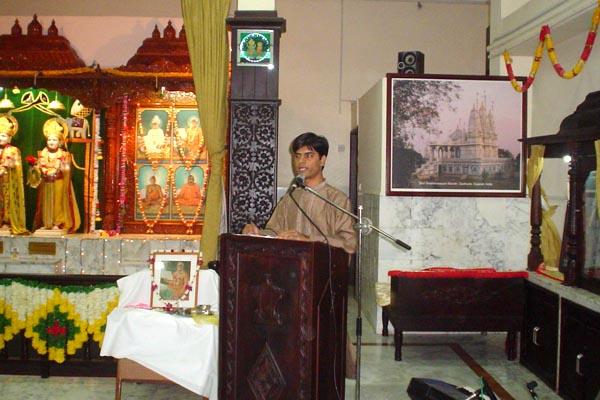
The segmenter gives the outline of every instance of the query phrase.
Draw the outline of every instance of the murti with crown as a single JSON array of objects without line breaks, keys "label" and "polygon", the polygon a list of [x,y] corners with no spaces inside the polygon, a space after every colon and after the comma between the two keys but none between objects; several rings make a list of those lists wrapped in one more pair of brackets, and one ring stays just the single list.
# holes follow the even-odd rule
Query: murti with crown
[{"label": "murti with crown", "polygon": [[47,145],[44,149],[38,152],[38,159],[32,170],[36,171],[29,180],[30,186],[38,189],[36,212],[34,220],[34,227],[38,228],[36,233],[47,230],[56,231],[60,233],[73,233],[79,228],[81,220],[71,179],[71,154],[62,147],[68,135],[68,127],[65,121],[59,118],[51,118],[44,123],[43,130]]},{"label": "murti with crown", "polygon": [[18,132],[18,123],[14,116],[7,114],[0,114],[0,216],[1,220],[0,229],[0,234],[5,233],[17,235],[27,233],[25,226],[25,209],[23,179],[21,156],[20,150],[10,144],[12,137]]}]

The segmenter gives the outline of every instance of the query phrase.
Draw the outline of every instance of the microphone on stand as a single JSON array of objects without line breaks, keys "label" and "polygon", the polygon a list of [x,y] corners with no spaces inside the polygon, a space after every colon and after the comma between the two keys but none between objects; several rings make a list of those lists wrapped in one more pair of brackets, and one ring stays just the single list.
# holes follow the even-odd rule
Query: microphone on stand
[{"label": "microphone on stand", "polygon": [[304,184],[305,179],[303,175],[298,175],[292,180],[291,187],[292,189],[301,188],[305,188],[305,182]]},{"label": "microphone on stand", "polygon": [[537,400],[538,398],[537,394],[535,391],[535,389],[537,386],[538,385],[536,381],[531,381],[526,384],[526,386],[532,399]]}]

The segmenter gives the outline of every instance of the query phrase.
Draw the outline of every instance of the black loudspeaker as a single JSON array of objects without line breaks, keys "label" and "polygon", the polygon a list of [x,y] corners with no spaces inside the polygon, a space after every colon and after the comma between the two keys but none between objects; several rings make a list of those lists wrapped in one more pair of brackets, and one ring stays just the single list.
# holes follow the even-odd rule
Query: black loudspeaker
[{"label": "black loudspeaker", "polygon": [[424,74],[424,54],[419,51],[404,51],[398,53],[398,73],[411,74]]},{"label": "black loudspeaker", "polygon": [[407,391],[411,400],[460,400],[473,399],[468,391],[445,382],[438,380],[422,378],[412,378],[409,384]]}]

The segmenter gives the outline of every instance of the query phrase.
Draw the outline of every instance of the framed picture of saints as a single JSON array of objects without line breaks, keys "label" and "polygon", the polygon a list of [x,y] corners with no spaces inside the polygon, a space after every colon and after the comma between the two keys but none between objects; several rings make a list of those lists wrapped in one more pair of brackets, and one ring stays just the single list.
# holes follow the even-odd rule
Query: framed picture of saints
[{"label": "framed picture of saints", "polygon": [[185,216],[193,216],[199,214],[204,204],[206,189],[206,184],[207,180],[205,178],[207,165],[198,165],[190,168],[180,167],[175,170],[172,198],[177,213],[181,213]]},{"label": "framed picture of saints", "polygon": [[138,169],[136,187],[136,219],[145,219],[148,217],[168,218],[168,214],[164,212],[169,206],[169,201],[168,190],[169,184],[168,180],[169,176],[168,169],[164,166],[159,166],[154,168],[150,165],[140,165]]},{"label": "framed picture of saints", "polygon": [[200,117],[197,108],[182,108],[176,107],[174,111],[174,156],[184,160],[190,163],[206,161],[206,155],[204,137],[201,125]]},{"label": "framed picture of saints", "polygon": [[274,61],[273,56],[275,53],[273,46],[274,31],[270,30],[253,30],[239,29],[238,34],[237,43],[239,43],[239,47],[237,53],[237,66],[249,66],[268,67],[273,65]]},{"label": "framed picture of saints", "polygon": [[137,115],[136,144],[136,149],[137,153],[136,158],[141,159],[154,160],[167,159],[170,155],[170,132],[171,128],[170,117],[170,110],[162,108],[140,108]]}]

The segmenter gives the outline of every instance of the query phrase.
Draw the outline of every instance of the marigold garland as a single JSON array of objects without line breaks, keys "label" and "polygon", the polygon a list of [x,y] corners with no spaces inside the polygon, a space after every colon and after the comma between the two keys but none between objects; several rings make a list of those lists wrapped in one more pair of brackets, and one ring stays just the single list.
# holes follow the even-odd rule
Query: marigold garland
[{"label": "marigold garland", "polygon": [[503,54],[508,76],[514,89],[518,92],[525,92],[532,85],[542,59],[543,51],[544,47],[546,47],[548,55],[557,74],[564,79],[571,79],[580,74],[591,53],[595,40],[600,20],[600,0],[598,0],[598,4],[593,14],[588,35],[579,59],[570,71],[565,71],[559,62],[551,35],[550,27],[547,25],[542,26],[540,32],[538,45],[534,54],[534,59],[528,76],[525,82],[521,86],[516,80],[512,66],[512,59],[506,49]]},{"label": "marigold garland", "polygon": [[48,360],[63,363],[67,355],[71,355],[81,348],[90,335],[96,342],[102,343],[107,316],[118,304],[118,290],[115,284],[101,284],[93,286],[59,286],[21,279],[0,279],[0,349],[4,348],[6,342],[23,330],[25,337],[32,339],[32,347],[41,355],[48,354]]}]

